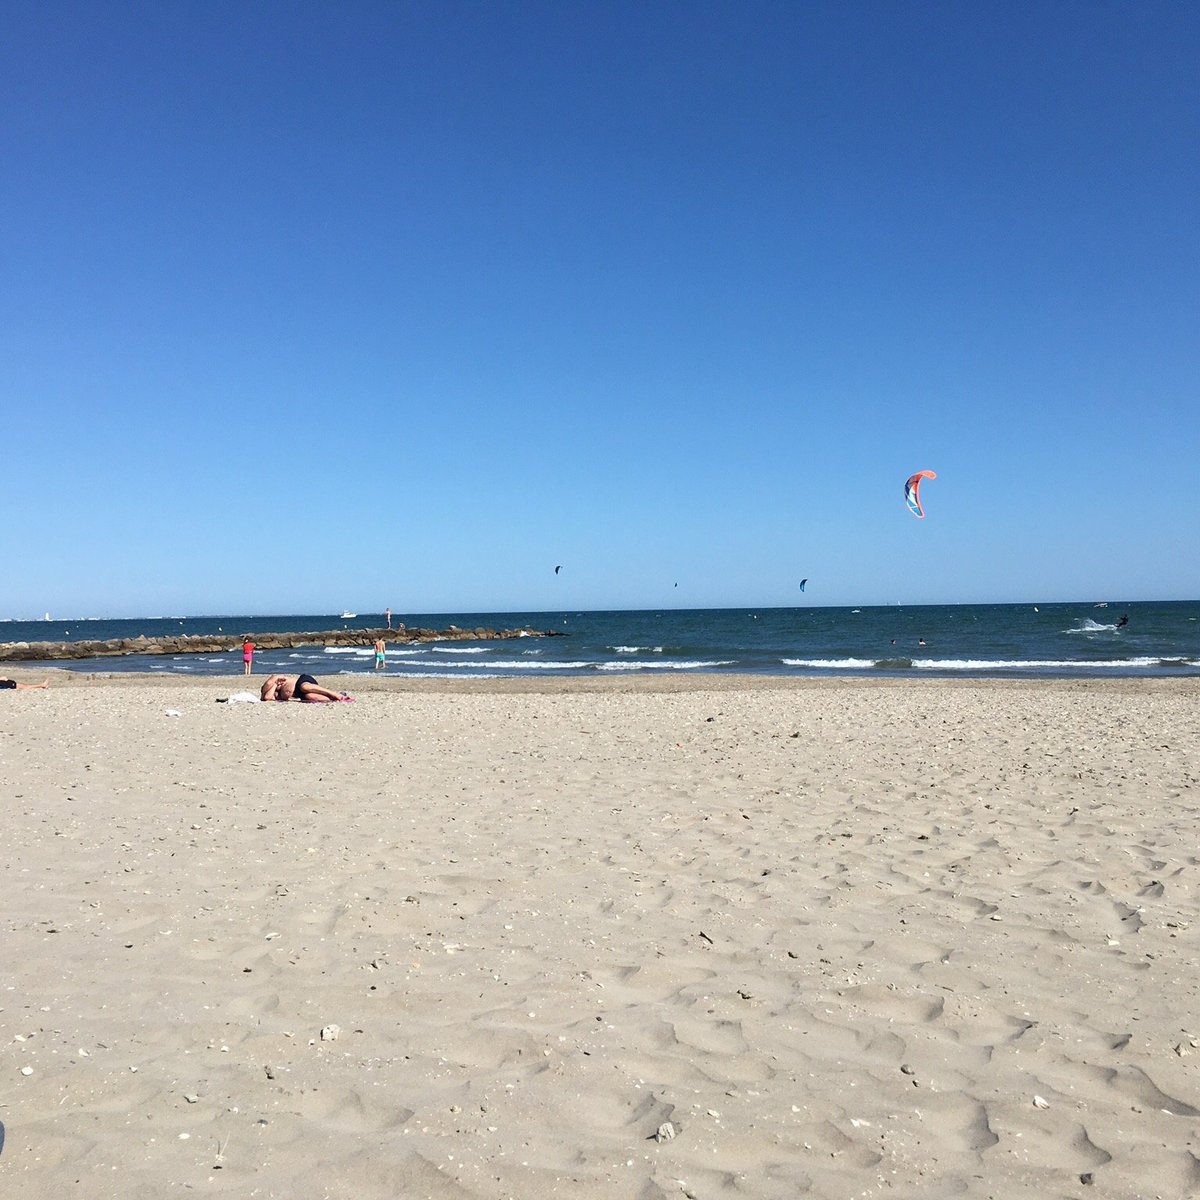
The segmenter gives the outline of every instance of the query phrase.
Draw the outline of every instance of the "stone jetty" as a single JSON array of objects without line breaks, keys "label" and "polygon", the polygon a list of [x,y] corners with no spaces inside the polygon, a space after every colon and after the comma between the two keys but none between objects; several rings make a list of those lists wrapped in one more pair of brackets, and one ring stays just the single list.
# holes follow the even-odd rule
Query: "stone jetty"
[{"label": "stone jetty", "polygon": [[[0,643],[0,661],[40,661],[140,655],[173,655],[195,653],[218,653],[240,649],[243,643],[242,635],[185,635],[152,638],[143,636],[127,639]],[[284,633],[254,633],[251,638],[257,650],[285,649],[308,645],[347,646],[371,646],[380,637],[390,644],[441,641],[497,640],[524,637],[552,637],[565,635],[556,630],[463,628],[452,625],[443,630],[404,627]]]}]

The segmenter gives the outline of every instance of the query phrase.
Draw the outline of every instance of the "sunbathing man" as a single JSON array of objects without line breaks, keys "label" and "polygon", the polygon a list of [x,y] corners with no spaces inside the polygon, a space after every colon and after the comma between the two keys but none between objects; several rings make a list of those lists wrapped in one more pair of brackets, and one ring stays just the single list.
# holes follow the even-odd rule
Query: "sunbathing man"
[{"label": "sunbathing man", "polygon": [[347,694],[334,692],[320,686],[313,676],[306,674],[295,676],[271,675],[263,683],[260,693],[262,701],[288,701],[294,699],[310,703],[320,703],[353,700]]},{"label": "sunbathing man", "polygon": [[49,687],[49,680],[44,680],[39,683],[24,683],[8,678],[0,678],[0,690],[25,690],[44,689]]}]

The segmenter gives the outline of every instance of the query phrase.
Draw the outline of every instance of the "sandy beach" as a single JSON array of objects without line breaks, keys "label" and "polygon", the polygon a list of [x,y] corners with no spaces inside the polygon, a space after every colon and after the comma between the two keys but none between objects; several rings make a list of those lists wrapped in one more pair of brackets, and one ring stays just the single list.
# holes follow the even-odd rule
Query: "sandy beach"
[{"label": "sandy beach", "polygon": [[355,705],[216,704],[248,680],[117,677],[12,670],[25,680],[51,676],[50,690],[0,693],[0,765],[5,817],[0,883],[4,943],[0,1006],[0,1194],[17,1198],[176,1196],[630,1200],[683,1197],[1182,1197],[1200,1192],[1200,721],[1200,681],[879,681],[689,678],[470,684],[354,679]]}]

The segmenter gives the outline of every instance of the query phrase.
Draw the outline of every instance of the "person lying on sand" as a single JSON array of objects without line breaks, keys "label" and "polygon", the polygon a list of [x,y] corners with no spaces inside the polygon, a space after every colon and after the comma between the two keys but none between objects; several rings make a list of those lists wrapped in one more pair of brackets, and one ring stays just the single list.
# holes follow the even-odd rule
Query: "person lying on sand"
[{"label": "person lying on sand", "polygon": [[48,688],[49,684],[48,678],[39,683],[24,683],[8,678],[0,678],[0,690],[26,690],[43,689]]},{"label": "person lying on sand", "polygon": [[305,702],[314,703],[349,701],[354,699],[347,694],[334,692],[320,686],[315,678],[307,674],[302,674],[297,676],[271,675],[263,683],[260,693],[262,701],[287,701],[295,699]]}]

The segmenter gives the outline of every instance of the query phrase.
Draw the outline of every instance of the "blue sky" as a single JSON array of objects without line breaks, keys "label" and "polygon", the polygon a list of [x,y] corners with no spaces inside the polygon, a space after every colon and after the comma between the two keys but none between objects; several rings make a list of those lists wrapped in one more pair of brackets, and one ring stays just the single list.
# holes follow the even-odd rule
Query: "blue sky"
[{"label": "blue sky", "polygon": [[[476,610],[1198,596],[1200,201],[1200,8],[1188,3],[420,4],[155,3],[9,3],[0,51],[0,386],[6,448],[0,615]],[[900,491],[909,472],[930,468],[924,522],[907,514]]]}]

